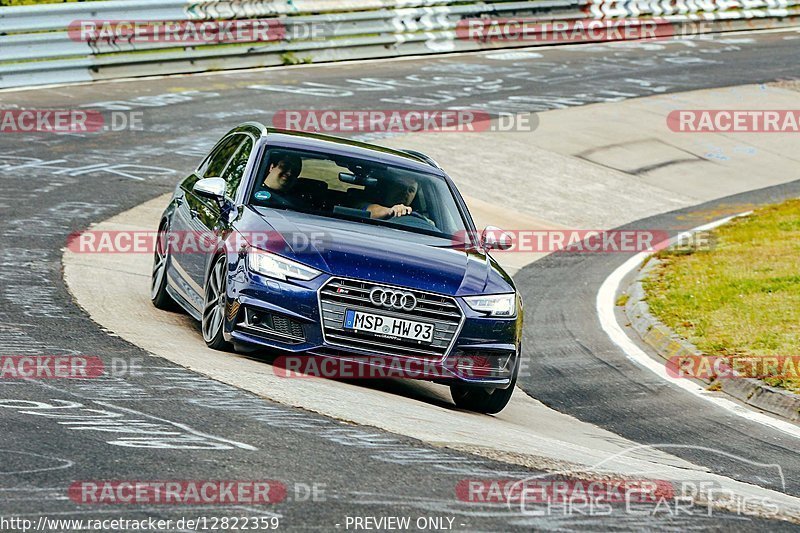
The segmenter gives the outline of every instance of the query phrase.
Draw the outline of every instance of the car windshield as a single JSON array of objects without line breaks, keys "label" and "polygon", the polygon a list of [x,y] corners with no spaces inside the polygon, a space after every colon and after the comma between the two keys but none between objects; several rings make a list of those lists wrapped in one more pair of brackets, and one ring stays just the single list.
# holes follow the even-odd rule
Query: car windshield
[{"label": "car windshield", "polygon": [[300,150],[272,148],[265,155],[250,196],[250,205],[291,210],[370,224],[384,225],[403,230],[451,239],[466,233],[465,223],[447,182],[439,176],[357,158]]}]

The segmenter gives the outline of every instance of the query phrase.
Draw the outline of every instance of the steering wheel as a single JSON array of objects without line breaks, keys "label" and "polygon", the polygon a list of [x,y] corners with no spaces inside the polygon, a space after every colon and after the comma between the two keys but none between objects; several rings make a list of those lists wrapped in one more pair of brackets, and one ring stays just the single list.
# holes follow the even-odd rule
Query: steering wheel
[{"label": "steering wheel", "polygon": [[420,213],[416,212],[413,212],[409,214],[391,219],[393,223],[410,227],[414,227],[424,229],[431,229],[438,230],[435,224],[429,219]]}]

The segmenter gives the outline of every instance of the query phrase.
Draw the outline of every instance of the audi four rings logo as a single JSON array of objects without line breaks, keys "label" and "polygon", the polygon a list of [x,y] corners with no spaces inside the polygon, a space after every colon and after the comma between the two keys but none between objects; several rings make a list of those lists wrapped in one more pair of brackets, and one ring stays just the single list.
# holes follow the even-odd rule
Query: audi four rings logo
[{"label": "audi four rings logo", "polygon": [[375,287],[370,292],[370,301],[375,305],[398,310],[409,311],[414,310],[417,304],[417,299],[412,293],[380,287]]}]

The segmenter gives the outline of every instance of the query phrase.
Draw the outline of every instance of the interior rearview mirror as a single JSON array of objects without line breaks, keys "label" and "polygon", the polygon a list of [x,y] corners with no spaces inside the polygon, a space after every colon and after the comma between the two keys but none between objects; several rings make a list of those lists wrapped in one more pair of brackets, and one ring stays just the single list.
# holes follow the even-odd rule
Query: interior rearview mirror
[{"label": "interior rearview mirror", "polygon": [[363,176],[358,176],[358,175],[345,172],[341,172],[339,175],[339,180],[345,183],[369,187],[372,186],[377,185],[378,181],[376,178]]}]

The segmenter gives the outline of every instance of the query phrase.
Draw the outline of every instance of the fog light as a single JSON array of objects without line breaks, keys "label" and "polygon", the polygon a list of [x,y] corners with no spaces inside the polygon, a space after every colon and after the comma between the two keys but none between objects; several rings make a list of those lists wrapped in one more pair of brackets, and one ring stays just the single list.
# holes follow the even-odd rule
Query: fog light
[{"label": "fog light", "polygon": [[462,352],[451,358],[448,363],[457,375],[464,378],[490,378],[501,379],[510,377],[512,371],[511,364],[514,353],[510,352],[491,354],[493,353],[480,353]]}]

